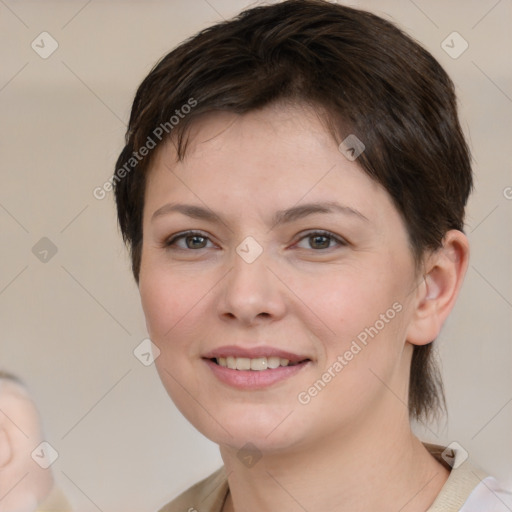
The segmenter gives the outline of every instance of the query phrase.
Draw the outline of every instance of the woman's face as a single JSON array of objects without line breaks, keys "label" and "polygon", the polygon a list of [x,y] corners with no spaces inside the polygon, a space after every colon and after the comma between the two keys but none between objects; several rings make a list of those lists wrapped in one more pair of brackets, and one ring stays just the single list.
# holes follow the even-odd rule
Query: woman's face
[{"label": "woman's face", "polygon": [[262,450],[283,449],[315,442],[376,420],[377,416],[396,410],[404,417],[412,346],[405,342],[412,321],[415,299],[415,268],[404,223],[386,191],[361,170],[356,161],[348,160],[313,112],[306,108],[274,107],[240,116],[229,113],[210,114],[194,126],[185,160],[177,164],[173,144],[164,145],[155,156],[147,181],[143,223],[143,245],[139,287],[149,335],[161,352],[155,363],[163,383],[178,408],[198,430],[217,443],[240,447],[250,441]]}]

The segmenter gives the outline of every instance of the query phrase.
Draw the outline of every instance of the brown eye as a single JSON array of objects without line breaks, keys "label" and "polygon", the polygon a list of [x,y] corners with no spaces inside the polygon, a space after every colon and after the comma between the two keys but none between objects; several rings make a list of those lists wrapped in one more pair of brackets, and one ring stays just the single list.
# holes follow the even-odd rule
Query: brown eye
[{"label": "brown eye", "polygon": [[191,236],[187,236],[185,239],[187,248],[192,249],[200,249],[205,247],[207,238],[199,235],[193,235]]},{"label": "brown eye", "polygon": [[[318,250],[323,250],[332,248],[336,246],[344,246],[348,244],[342,239],[329,232],[312,232],[302,237],[297,245],[302,248]],[[306,247],[299,245],[306,239],[308,247]]]},{"label": "brown eye", "polygon": [[315,235],[309,237],[311,247],[315,249],[324,249],[329,247],[331,241],[330,238],[324,235]]},{"label": "brown eye", "polygon": [[199,232],[193,232],[189,231],[189,232],[182,233],[174,236],[170,239],[164,244],[166,248],[170,249],[191,250],[195,250],[207,248],[208,241],[211,243],[210,239],[206,236]]}]

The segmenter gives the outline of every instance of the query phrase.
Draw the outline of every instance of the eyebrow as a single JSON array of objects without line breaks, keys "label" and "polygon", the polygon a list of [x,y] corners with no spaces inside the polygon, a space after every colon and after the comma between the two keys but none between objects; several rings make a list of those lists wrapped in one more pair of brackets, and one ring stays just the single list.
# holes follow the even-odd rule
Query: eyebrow
[{"label": "eyebrow", "polygon": [[[308,203],[283,210],[276,211],[272,219],[272,226],[289,223],[311,215],[321,213],[325,214],[334,213],[340,213],[354,217],[369,222],[369,219],[357,210],[348,206],[342,205],[336,202],[331,201],[329,202],[322,202]],[[226,224],[221,216],[210,209],[202,206],[178,203],[168,203],[157,209],[152,215],[151,222],[157,218],[173,212],[177,212],[195,219]]]}]

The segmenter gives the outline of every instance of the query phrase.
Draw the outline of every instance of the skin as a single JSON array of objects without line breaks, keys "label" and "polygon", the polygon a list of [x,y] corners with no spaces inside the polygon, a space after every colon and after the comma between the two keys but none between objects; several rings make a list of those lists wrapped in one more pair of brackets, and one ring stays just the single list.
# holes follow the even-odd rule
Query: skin
[{"label": "skin", "polygon": [[0,383],[0,512],[31,512],[46,498],[53,486],[53,478],[50,469],[44,469],[34,462],[31,453],[43,440],[40,418],[34,403],[23,388],[16,383],[3,379]]},{"label": "skin", "polygon": [[[162,352],[155,362],[164,386],[181,412],[199,431],[218,444],[228,473],[230,492],[224,511],[273,511],[425,511],[434,500],[449,474],[427,451],[411,431],[407,408],[408,380],[413,344],[426,344],[436,337],[455,300],[467,266],[468,248],[466,237],[458,231],[447,232],[442,250],[426,255],[423,268],[417,273],[403,220],[387,192],[340,152],[317,115],[307,106],[276,105],[247,114],[217,113],[207,115],[193,126],[186,158],[178,164],[173,144],[169,142],[154,155],[147,183],[143,221],[143,243],[139,288],[149,336]],[[312,361],[297,374],[264,390],[238,390],[218,381],[202,358],[206,352],[224,345],[256,346],[268,345],[306,356]],[[397,302],[402,310],[305,406],[296,398],[326,372],[366,327],[372,326]],[[307,203],[335,201],[360,213],[316,213],[284,224],[272,225],[274,212]],[[192,218],[177,211],[151,218],[166,203],[185,203],[205,207],[222,216],[223,222]],[[250,265],[237,254],[236,247],[249,235],[264,249],[261,255]],[[236,455],[247,442],[254,444],[262,457],[254,466],[246,467]],[[171,236],[190,229],[201,231],[204,238],[179,240],[166,248],[165,244]],[[317,230],[328,231],[345,242],[341,244],[334,239],[310,237]]]}]

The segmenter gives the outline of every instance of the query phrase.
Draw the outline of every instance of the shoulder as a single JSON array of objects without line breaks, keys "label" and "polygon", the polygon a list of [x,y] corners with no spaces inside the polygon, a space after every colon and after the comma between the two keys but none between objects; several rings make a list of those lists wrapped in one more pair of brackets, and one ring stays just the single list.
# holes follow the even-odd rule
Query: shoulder
[{"label": "shoulder", "polygon": [[427,512],[450,512],[454,511],[463,512],[510,512],[512,503],[512,493],[501,488],[496,479],[492,477],[468,460],[468,454],[460,446],[453,443],[447,447],[423,443],[429,451],[440,463],[450,466],[450,474],[445,484],[434,502]]},{"label": "shoulder", "polygon": [[196,512],[200,510],[202,512],[221,512],[225,500],[229,489],[224,466],[206,478],[197,483],[185,491],[172,501],[159,510],[159,512]]},{"label": "shoulder", "polygon": [[465,503],[459,512],[480,512],[484,510],[487,512],[509,512],[512,508],[512,491],[504,489],[498,481],[493,476],[488,476],[481,481],[474,489]]}]

